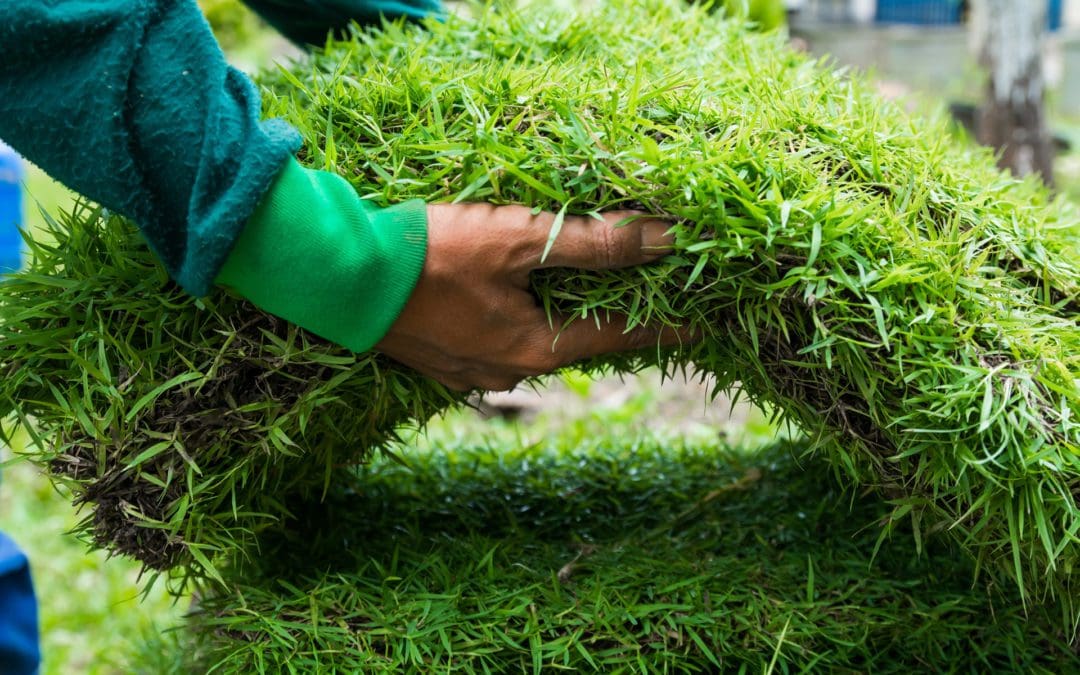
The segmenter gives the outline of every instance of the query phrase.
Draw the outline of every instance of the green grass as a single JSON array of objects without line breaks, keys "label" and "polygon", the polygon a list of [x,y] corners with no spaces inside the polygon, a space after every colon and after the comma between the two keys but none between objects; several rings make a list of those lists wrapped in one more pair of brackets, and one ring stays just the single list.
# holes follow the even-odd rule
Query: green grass
[{"label": "green grass", "polygon": [[[477,20],[453,18],[422,30],[395,26],[334,45],[310,64],[268,76],[267,112],[291,121],[306,136],[304,162],[340,172],[375,201],[480,199],[574,212],[637,206],[672,219],[677,250],[657,267],[602,273],[549,272],[533,279],[540,302],[586,321],[620,311],[639,321],[693,324],[705,340],[683,351],[614,358],[593,366],[629,371],[658,362],[673,369],[692,362],[803,428],[820,467],[814,486],[832,474],[866,497],[875,527],[858,530],[875,543],[910,532],[915,543],[890,562],[915,565],[947,535],[977,559],[974,567],[953,552],[933,561],[953,560],[948,583],[890,609],[879,636],[824,645],[844,624],[776,624],[771,613],[749,644],[711,633],[704,649],[691,637],[656,656],[672,664],[720,649],[757,649],[794,668],[822,652],[838,664],[869,659],[866,645],[913,667],[896,626],[933,616],[922,635],[956,664],[1012,665],[1017,648],[1030,643],[1038,658],[1057,658],[1050,625],[1072,640],[1078,506],[1078,267],[1076,210],[1030,182],[997,173],[990,156],[955,143],[941,120],[912,119],[868,89],[739,26],[688,8],[657,2],[604,7],[592,17],[493,10]],[[126,220],[90,207],[50,226],[59,244],[38,244],[34,269],[2,288],[0,403],[40,436],[30,454],[93,509],[83,529],[100,546],[135,555],[151,567],[225,582],[207,600],[236,630],[215,633],[230,664],[273,664],[289,658],[360,659],[394,648],[388,663],[415,661],[406,636],[365,652],[348,640],[368,639],[355,625],[330,622],[381,606],[345,589],[394,595],[365,575],[397,533],[436,537],[395,517],[368,535],[344,578],[316,578],[312,569],[296,571],[318,601],[299,613],[295,590],[222,575],[258,563],[310,508],[353,489],[342,468],[393,442],[400,424],[416,425],[458,400],[439,386],[374,355],[347,355],[222,293],[196,303],[170,284]],[[637,587],[666,565],[686,576],[676,552],[658,548],[626,582]],[[514,624],[520,640],[558,640],[559,624]],[[813,600],[792,562],[775,585],[783,607],[795,578]],[[933,603],[955,596],[968,623],[953,622]],[[869,569],[863,543],[839,557]],[[1026,606],[1035,617],[1030,636],[1012,618]],[[491,658],[535,658],[518,643]],[[982,626],[995,638],[986,643],[960,638]],[[377,463],[372,479],[395,476],[393,464]],[[789,635],[812,646],[785,656]],[[826,503],[828,494],[808,491],[806,504]],[[339,544],[350,528],[324,535]],[[623,451],[600,442],[589,451]],[[459,632],[450,645],[477,640]]]},{"label": "green grass", "polygon": [[755,400],[771,403],[802,428],[847,480],[877,487],[922,532],[947,531],[970,547],[985,566],[1007,570],[1022,587],[1055,591],[1070,603],[1077,507],[1078,375],[1079,222],[1074,207],[1051,199],[1034,181],[1018,181],[996,171],[988,154],[954,142],[941,120],[910,118],[865,86],[782,49],[775,38],[750,37],[742,28],[661,3],[600,8],[593,18],[489,12],[482,20],[417,31],[388,28],[385,33],[331,46],[311,68],[270,78],[269,110],[301,128],[309,165],[340,171],[371,199],[485,200],[581,213],[636,206],[676,222],[677,251],[658,268],[596,273],[549,272],[533,280],[543,305],[586,320],[622,312],[636,322],[691,324],[705,335],[705,343],[674,358],[709,371]]},{"label": "green grass", "polygon": [[934,545],[920,551],[913,532],[901,527],[886,542],[879,542],[876,521],[889,516],[888,506],[873,498],[839,490],[828,466],[788,444],[739,449],[718,443],[561,433],[523,448],[496,430],[486,442],[434,443],[410,453],[407,466],[379,460],[336,490],[326,502],[301,508],[295,528],[264,540],[259,562],[228,571],[232,592],[204,597],[180,648],[165,649],[164,658],[184,663],[183,653],[198,644],[198,658],[185,663],[191,670],[223,672],[686,672],[920,672],[1067,672],[1080,664],[1063,637],[1061,617],[1040,606],[1025,614],[1014,589],[971,588],[971,561],[952,547]]},{"label": "green grass", "polygon": [[1052,127],[1056,132],[1061,134],[1073,144],[1070,151],[1058,157],[1055,167],[1057,188],[1067,197],[1075,203],[1080,204],[1080,118],[1072,117],[1052,121]]},{"label": "green grass", "polygon": [[[0,528],[16,539],[29,557],[38,595],[43,656],[42,675],[63,675],[76,672],[91,675],[109,675],[129,672],[129,658],[140,650],[148,637],[180,623],[185,605],[168,594],[162,584],[142,595],[145,585],[140,582],[140,566],[133,561],[109,557],[106,552],[93,550],[72,534],[81,519],[73,507],[71,495],[61,490],[31,465],[18,461],[0,470]],[[70,209],[76,196],[33,165],[28,165],[24,188],[24,225],[41,238],[48,228],[45,213],[59,213]],[[0,462],[12,459],[12,451],[0,444]],[[13,445],[22,448],[26,437],[19,437]]]},{"label": "green grass", "polygon": [[[1061,672],[1078,665],[1041,607],[1025,618],[1014,596],[969,587],[970,562],[945,546],[917,553],[911,532],[899,532],[878,551],[874,521],[888,512],[878,500],[845,496],[820,460],[799,462],[784,446],[763,446],[777,431],[759,421],[730,432],[745,444],[731,449],[701,429],[689,437],[668,430],[657,438],[630,430],[656,401],[647,392],[625,405],[599,414],[582,414],[554,429],[544,418],[524,426],[457,412],[435,422],[426,437],[411,439],[410,469],[393,464],[373,466],[350,485],[355,490],[306,515],[314,523],[332,522],[366,544],[350,553],[336,541],[338,528],[302,527],[303,543],[267,544],[265,559],[283,563],[254,577],[246,570],[242,604],[216,598],[202,605],[235,631],[249,631],[251,642],[207,638],[242,633],[155,631],[173,622],[180,610],[158,594],[137,605],[133,563],[86,555],[72,539],[35,537],[30,556],[63,562],[63,601],[44,591],[46,673],[85,672],[195,673],[219,663],[221,672],[277,671],[279,666],[299,672],[399,672],[409,668],[429,673],[449,639],[462,672],[486,664],[496,672],[528,670],[535,661],[591,667],[584,654],[605,671],[655,672],[666,662],[676,669],[712,669],[708,652],[728,666],[762,671],[776,655],[775,673],[814,661],[818,668],[846,663],[885,672],[933,667],[1011,672]],[[58,531],[74,522],[70,505],[21,463],[9,476],[1,496],[20,498],[14,532]],[[273,618],[315,612],[323,616],[317,630],[262,630]],[[337,629],[330,615],[344,609],[377,617],[358,634]],[[90,584],[69,583],[78,568]],[[701,593],[708,590],[712,612],[705,611]],[[415,636],[401,629],[416,624]]]},{"label": "green grass", "polygon": [[[1006,569],[1023,588],[1058,591],[1067,601],[1080,511],[1071,496],[1077,481],[1077,267],[1075,211],[1037,186],[998,173],[990,156],[954,143],[943,121],[911,119],[868,89],[735,24],[678,5],[614,5],[582,17],[491,11],[483,17],[361,35],[268,82],[267,111],[296,125],[307,140],[304,160],[349,176],[361,193],[377,201],[479,199],[579,212],[638,206],[673,221],[677,251],[658,266],[604,273],[548,272],[533,281],[543,305],[585,320],[625,312],[633,323],[691,324],[705,340],[678,353],[607,359],[601,366],[632,370],[648,363],[694,364],[798,423],[848,480],[877,487],[893,501],[897,520],[913,519],[921,532],[948,531],[992,569]],[[371,356],[346,356],[222,295],[195,304],[170,285],[122,220],[88,210],[56,228],[63,245],[39,248],[35,273],[5,285],[4,359],[21,367],[5,380],[1,400],[36,419],[49,438],[37,460],[65,473],[80,496],[98,503],[91,525],[98,542],[142,557],[150,566],[210,574],[216,553],[230,553],[289,512],[285,499],[318,499],[335,467],[391,440],[396,424],[423,421],[456,399],[442,388]]]},{"label": "green grass", "polygon": [[23,209],[24,225],[38,236],[46,236],[47,226],[46,213],[58,214],[69,210],[76,199],[76,195],[62,185],[55,181],[34,165],[27,165],[23,194]]}]

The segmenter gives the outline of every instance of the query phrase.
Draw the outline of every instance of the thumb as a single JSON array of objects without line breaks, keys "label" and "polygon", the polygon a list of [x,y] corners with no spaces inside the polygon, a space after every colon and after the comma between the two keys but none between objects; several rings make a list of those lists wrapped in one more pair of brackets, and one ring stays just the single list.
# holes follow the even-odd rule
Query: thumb
[{"label": "thumb", "polygon": [[667,233],[672,223],[632,211],[616,211],[603,214],[603,221],[590,216],[566,216],[556,239],[546,259],[542,261],[537,257],[533,269],[542,269],[554,267],[566,267],[582,269],[611,269],[644,264],[658,259],[669,253],[673,242],[673,237]]}]

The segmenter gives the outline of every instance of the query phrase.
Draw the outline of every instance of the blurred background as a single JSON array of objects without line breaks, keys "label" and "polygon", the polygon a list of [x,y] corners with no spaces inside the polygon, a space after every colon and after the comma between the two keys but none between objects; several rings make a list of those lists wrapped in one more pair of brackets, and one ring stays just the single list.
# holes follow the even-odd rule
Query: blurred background
[{"label": "blurred background", "polygon": [[[836,64],[871,71],[882,93],[918,111],[953,115],[958,133],[974,140],[986,137],[1003,96],[989,85],[993,69],[1034,57],[1037,96],[1017,119],[1031,138],[1045,136],[1049,166],[1040,169],[1036,160],[1018,168],[1020,172],[1040,171],[1066,196],[1080,200],[1080,0],[983,0],[984,4],[952,0],[727,0],[728,7],[770,27],[786,24],[793,47],[834,59]],[[117,673],[148,668],[146,650],[161,644],[159,633],[176,624],[186,608],[186,601],[174,602],[159,584],[141,598],[137,567],[125,559],[109,559],[64,533],[80,519],[67,497],[25,465],[4,466],[0,494],[0,528],[12,535],[29,553],[40,596],[46,673]],[[431,439],[497,437],[519,444],[552,433],[577,435],[646,433],[683,438],[723,438],[733,443],[754,442],[788,433],[771,425],[769,413],[721,400],[710,404],[711,383],[695,377],[661,384],[656,373],[645,373],[635,380],[592,380],[572,373],[555,378],[543,394],[528,389],[476,399],[476,410],[455,413],[432,424]],[[48,214],[70,207],[73,195],[35,168],[0,150],[0,266],[12,266],[18,241],[13,222],[41,229]],[[232,63],[251,73],[278,60],[303,57],[298,50],[274,33],[236,0],[199,0]],[[1037,12],[1038,27],[1028,27],[1035,40],[1019,46],[995,33],[996,12],[1014,12],[1022,18]],[[12,459],[12,449],[0,447],[0,462]]]}]

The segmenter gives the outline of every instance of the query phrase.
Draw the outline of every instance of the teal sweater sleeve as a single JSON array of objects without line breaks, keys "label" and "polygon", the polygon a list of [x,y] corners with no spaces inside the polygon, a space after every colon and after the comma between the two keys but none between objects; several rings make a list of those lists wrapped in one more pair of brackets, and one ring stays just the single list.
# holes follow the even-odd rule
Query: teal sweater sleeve
[{"label": "teal sweater sleeve", "polygon": [[[73,190],[135,220],[172,277],[193,295],[206,295],[229,257],[238,259],[229,269],[245,271],[242,280],[223,272],[221,278],[258,305],[323,336],[357,350],[372,347],[400,311],[419,274],[424,255],[423,210],[415,204],[381,212],[339,188],[325,189],[327,178],[310,171],[309,180],[288,180],[305,172],[290,158],[300,144],[299,136],[283,122],[260,120],[259,92],[243,74],[228,66],[194,0],[1,0],[0,41],[6,51],[0,62],[0,137]],[[420,17],[438,8],[437,0],[251,0],[250,4],[295,41],[318,43],[353,20],[369,22],[380,16]],[[348,240],[330,261],[326,241],[347,233]],[[332,218],[312,218],[330,209],[343,209]]]},{"label": "teal sweater sleeve", "polygon": [[0,45],[5,45],[0,64],[0,138],[70,188],[137,222],[151,247],[177,282],[194,295],[206,294],[244,224],[283,165],[301,143],[298,134],[282,122],[260,122],[260,98],[253,84],[241,73],[228,66],[194,0],[3,0],[0,4]]}]

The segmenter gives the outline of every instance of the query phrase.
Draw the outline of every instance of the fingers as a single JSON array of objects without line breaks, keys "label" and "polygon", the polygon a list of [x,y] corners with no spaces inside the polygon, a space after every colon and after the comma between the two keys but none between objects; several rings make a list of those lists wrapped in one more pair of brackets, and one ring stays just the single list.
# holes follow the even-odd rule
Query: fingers
[{"label": "fingers", "polygon": [[499,391],[508,391],[514,389],[522,380],[526,379],[526,375],[516,375],[495,373],[484,370],[455,372],[447,372],[439,370],[425,369],[410,366],[422,374],[440,383],[451,390],[460,393],[465,393],[476,390]]},{"label": "fingers", "polygon": [[[654,218],[644,217],[639,212],[615,211],[603,214],[603,222],[591,216],[566,216],[547,257],[541,261],[543,246],[538,251],[529,269],[540,269],[554,267],[567,267],[592,270],[621,268],[651,262],[670,252],[673,239],[667,232],[672,223]],[[542,214],[537,217],[537,232],[544,233],[549,232],[555,217],[551,214]]]},{"label": "fingers", "polygon": [[532,333],[532,337],[520,343],[513,358],[501,357],[497,364],[478,360],[463,361],[450,368],[428,366],[426,362],[403,358],[396,359],[457,392],[465,392],[473,390],[504,391],[512,389],[524,379],[546,374],[579,361],[606,354],[661,347],[676,347],[690,344],[696,338],[688,329],[656,328],[640,326],[626,332],[626,318],[621,316],[599,325],[590,320],[574,321],[560,333],[551,329],[546,320]]},{"label": "fingers", "polygon": [[431,367],[424,362],[403,358],[396,358],[388,353],[391,358],[440,383],[452,391],[463,393],[479,389],[491,391],[506,391],[515,388],[518,383],[532,374],[528,372],[519,372],[514,369],[476,362],[462,363],[454,367]]},{"label": "fingers", "polygon": [[661,329],[645,326],[638,326],[626,332],[626,318],[620,317],[606,323],[601,322],[599,328],[594,321],[584,320],[577,321],[566,327],[558,336],[551,348],[555,367],[562,367],[581,360],[607,354],[659,347],[674,347],[684,345],[693,341],[694,337],[688,329],[674,329],[667,327]]}]

